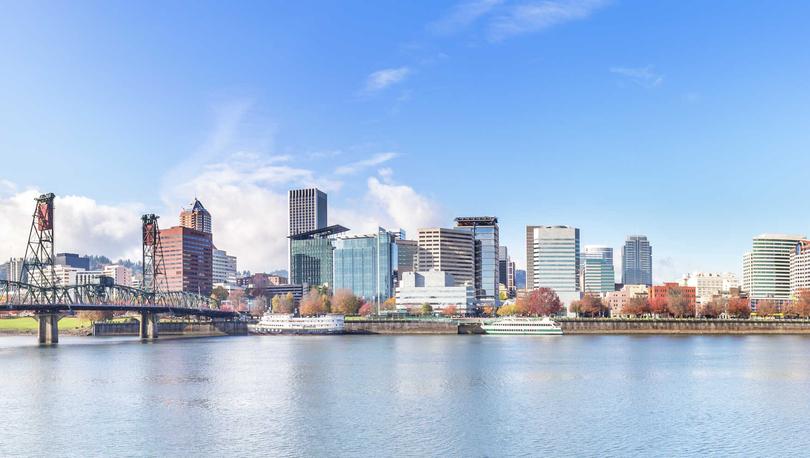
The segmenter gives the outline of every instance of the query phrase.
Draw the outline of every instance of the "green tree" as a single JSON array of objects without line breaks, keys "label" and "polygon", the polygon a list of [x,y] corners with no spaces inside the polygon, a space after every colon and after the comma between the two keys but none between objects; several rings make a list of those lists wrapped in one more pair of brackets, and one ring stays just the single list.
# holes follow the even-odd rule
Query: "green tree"
[{"label": "green tree", "polygon": [[429,315],[433,313],[433,309],[431,305],[428,303],[423,303],[420,308],[420,313],[423,315]]},{"label": "green tree", "polygon": [[218,306],[222,304],[222,302],[228,299],[229,295],[228,290],[221,286],[217,286],[212,290],[211,297],[215,301]]}]

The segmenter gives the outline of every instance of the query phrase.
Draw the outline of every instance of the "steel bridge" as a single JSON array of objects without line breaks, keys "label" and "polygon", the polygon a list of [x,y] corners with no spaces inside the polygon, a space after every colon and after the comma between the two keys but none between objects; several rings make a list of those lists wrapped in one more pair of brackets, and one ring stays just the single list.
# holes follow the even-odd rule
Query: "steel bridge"
[{"label": "steel bridge", "polygon": [[206,296],[189,292],[168,290],[159,231],[156,215],[151,214],[142,216],[143,276],[143,287],[137,288],[113,284],[111,277],[102,277],[98,283],[70,285],[61,285],[55,275],[54,265],[53,194],[46,194],[37,198],[25,256],[18,281],[0,280],[0,312],[32,311],[39,324],[39,343],[44,344],[58,343],[58,321],[65,313],[90,310],[134,312],[140,315],[140,336],[144,339],[158,338],[159,313],[177,316],[195,316],[211,318],[233,318],[237,315],[234,311],[220,309],[214,300]]}]

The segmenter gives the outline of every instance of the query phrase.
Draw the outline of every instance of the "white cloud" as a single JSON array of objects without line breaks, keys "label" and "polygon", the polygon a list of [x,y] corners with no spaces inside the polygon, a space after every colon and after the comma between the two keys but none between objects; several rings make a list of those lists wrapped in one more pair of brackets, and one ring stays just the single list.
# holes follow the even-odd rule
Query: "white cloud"
[{"label": "white cloud", "polygon": [[[121,258],[139,259],[140,255],[141,234],[140,217],[144,209],[140,204],[126,203],[115,205],[101,204],[89,197],[67,195],[56,197],[54,204],[54,240],[56,252],[75,252],[81,254],[103,254],[114,260]],[[0,197],[0,213],[3,217],[0,221],[0,260],[6,260],[11,257],[20,257],[24,256],[34,205],[34,200],[41,192],[31,189]]]},{"label": "white cloud", "polygon": [[365,87],[366,92],[376,92],[384,89],[392,85],[400,82],[407,78],[411,72],[410,68],[405,66],[405,67],[383,69],[373,72],[367,77]]},{"label": "white cloud", "polygon": [[563,23],[587,18],[595,11],[608,3],[603,0],[561,0],[559,1],[540,1],[518,4],[507,8],[505,12],[494,18],[489,27],[489,38],[494,41],[499,41],[512,36],[535,32]]},{"label": "white cloud", "polygon": [[497,6],[503,3],[503,0],[473,0],[457,4],[447,16],[429,25],[428,28],[434,32],[442,34],[446,34],[453,33],[472,24],[480,18],[488,14]]},{"label": "white cloud", "polygon": [[662,83],[664,78],[663,75],[656,73],[651,65],[643,67],[614,67],[610,68],[610,72],[621,76],[642,87],[651,88],[658,86]]},{"label": "white cloud", "polygon": [[376,166],[384,163],[398,156],[398,154],[394,152],[377,153],[370,158],[345,165],[336,168],[335,173],[339,175],[343,175],[356,173],[367,168]]}]

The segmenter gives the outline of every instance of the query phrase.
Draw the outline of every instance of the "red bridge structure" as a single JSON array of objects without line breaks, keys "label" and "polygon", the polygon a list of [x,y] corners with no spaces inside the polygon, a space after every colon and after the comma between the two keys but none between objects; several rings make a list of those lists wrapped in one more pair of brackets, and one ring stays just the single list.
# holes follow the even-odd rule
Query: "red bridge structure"
[{"label": "red bridge structure", "polygon": [[168,291],[158,224],[158,216],[151,214],[142,216],[143,278],[142,288],[135,288],[114,284],[112,278],[102,276],[98,284],[61,285],[55,274],[54,239],[54,193],[41,195],[37,198],[22,268],[17,281],[0,280],[0,312],[19,311],[32,311],[39,324],[38,336],[40,344],[54,344],[58,342],[58,322],[66,313],[90,310],[133,312],[138,315],[141,339],[154,339],[158,337],[158,323],[160,314],[231,319],[238,317],[234,311],[220,309],[215,301],[208,297],[184,291]]}]

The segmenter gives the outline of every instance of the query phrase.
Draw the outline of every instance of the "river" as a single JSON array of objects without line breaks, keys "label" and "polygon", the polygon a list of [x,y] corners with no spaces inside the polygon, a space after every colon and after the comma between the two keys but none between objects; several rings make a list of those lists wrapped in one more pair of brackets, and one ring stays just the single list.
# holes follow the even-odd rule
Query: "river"
[{"label": "river", "polygon": [[117,338],[63,337],[58,347],[37,347],[34,336],[0,337],[0,420],[0,456],[637,456],[702,456],[707,455],[804,456],[810,448],[807,429],[810,406],[810,336],[330,336],[295,336],[162,339],[152,344]]}]

